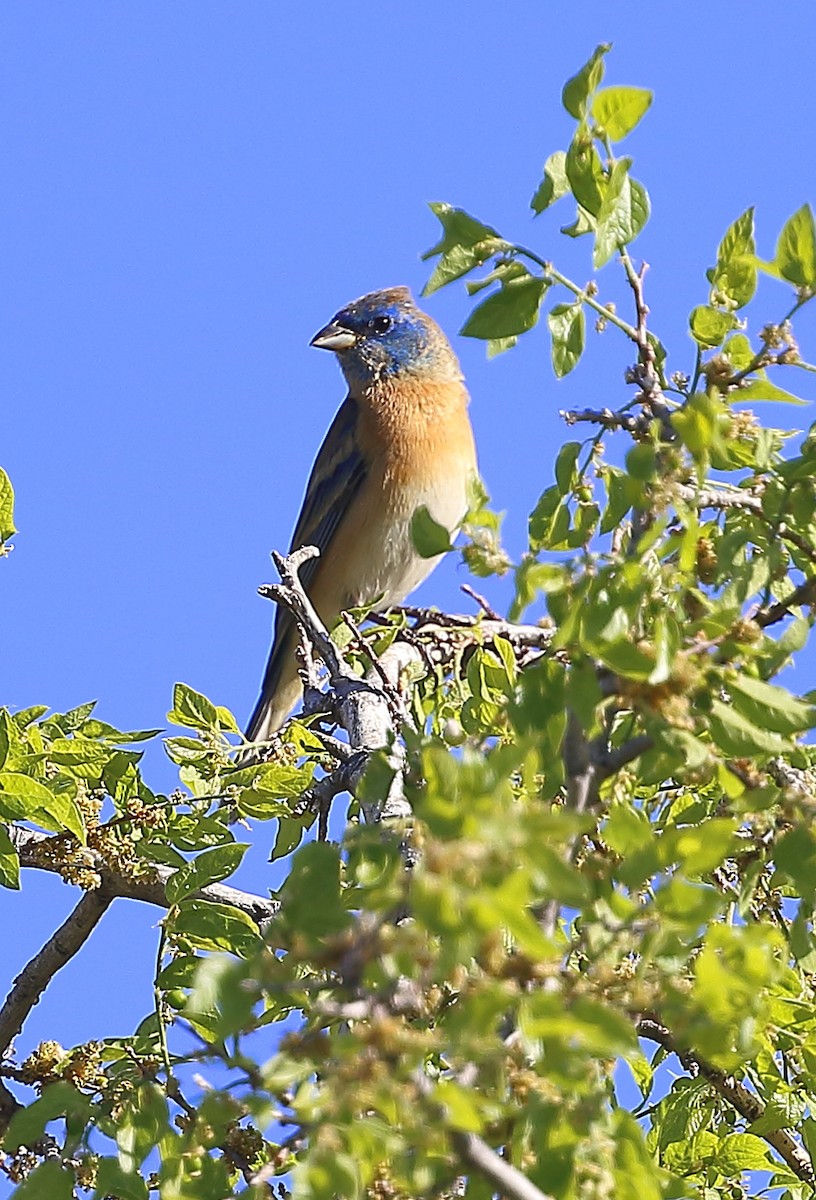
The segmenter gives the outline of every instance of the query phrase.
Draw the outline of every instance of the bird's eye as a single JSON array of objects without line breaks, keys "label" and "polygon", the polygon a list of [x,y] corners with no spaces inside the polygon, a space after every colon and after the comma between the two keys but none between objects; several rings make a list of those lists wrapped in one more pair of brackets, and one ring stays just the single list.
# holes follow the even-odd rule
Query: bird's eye
[{"label": "bird's eye", "polygon": [[381,315],[372,320],[371,325],[373,332],[378,335],[386,333],[392,326],[393,323],[392,318],[386,315]]}]

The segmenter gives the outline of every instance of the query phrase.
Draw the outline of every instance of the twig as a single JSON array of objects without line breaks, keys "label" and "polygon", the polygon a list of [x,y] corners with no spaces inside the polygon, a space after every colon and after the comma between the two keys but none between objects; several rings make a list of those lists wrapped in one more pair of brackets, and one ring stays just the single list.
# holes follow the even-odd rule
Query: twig
[{"label": "twig", "polygon": [[485,615],[492,620],[501,621],[502,619],[500,615],[490,604],[488,600],[468,584],[460,584],[460,590],[473,599]]},{"label": "twig", "polygon": [[[735,1078],[712,1066],[693,1052],[678,1047],[670,1031],[658,1022],[650,1018],[641,1018],[637,1025],[639,1035],[659,1044],[667,1051],[676,1055],[686,1070],[705,1079],[721,1095],[750,1123],[758,1121],[764,1114],[766,1110],[762,1101]],[[795,1174],[811,1187],[816,1186],[816,1175],[809,1154],[785,1129],[769,1131],[758,1135],[771,1145]]]},{"label": "twig", "polygon": [[84,894],[70,915],[26,965],[16,979],[0,1011],[0,1054],[6,1051],[22,1027],[31,1010],[37,1003],[53,977],[81,948],[114,898],[96,891]]},{"label": "twig", "polygon": [[584,422],[599,425],[610,431],[620,429],[630,432],[635,432],[644,425],[643,418],[623,409],[616,411],[606,408],[599,410],[586,408],[582,410],[560,410],[559,415],[569,426]]}]

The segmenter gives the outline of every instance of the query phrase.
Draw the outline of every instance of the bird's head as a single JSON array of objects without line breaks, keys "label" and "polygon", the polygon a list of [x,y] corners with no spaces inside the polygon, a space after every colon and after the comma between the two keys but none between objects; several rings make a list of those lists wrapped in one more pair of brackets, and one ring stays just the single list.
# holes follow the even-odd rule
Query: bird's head
[{"label": "bird's head", "polygon": [[380,379],[406,375],[437,379],[461,379],[461,373],[457,359],[445,335],[432,319],[416,307],[408,287],[398,287],[368,294],[344,307],[311,339],[311,346],[334,351],[350,386],[370,384]]}]

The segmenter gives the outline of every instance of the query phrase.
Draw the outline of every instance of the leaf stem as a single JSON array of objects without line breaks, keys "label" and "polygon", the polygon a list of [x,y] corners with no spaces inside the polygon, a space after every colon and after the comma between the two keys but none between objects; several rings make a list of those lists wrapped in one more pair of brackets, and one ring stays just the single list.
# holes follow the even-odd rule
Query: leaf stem
[{"label": "leaf stem", "polygon": [[552,281],[563,286],[607,321],[621,330],[631,340],[637,344],[637,332],[635,328],[599,302],[587,293],[586,288],[582,288],[557,270],[552,263],[543,259],[533,251],[520,245],[515,245],[514,251],[539,266]]},{"label": "leaf stem", "polygon": [[173,1079],[167,1037],[167,1031],[162,1012],[162,993],[158,981],[166,948],[166,930],[163,920],[160,924],[160,935],[157,952],[153,984],[154,1003],[158,1026],[162,1059],[168,1083]]}]

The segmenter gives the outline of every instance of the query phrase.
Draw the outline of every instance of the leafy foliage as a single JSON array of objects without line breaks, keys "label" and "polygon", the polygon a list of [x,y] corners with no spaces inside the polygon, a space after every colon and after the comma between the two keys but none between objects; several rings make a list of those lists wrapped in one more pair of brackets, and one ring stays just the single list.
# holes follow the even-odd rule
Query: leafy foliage
[{"label": "leafy foliage", "polygon": [[[689,321],[694,350],[686,369],[667,374],[667,352],[648,327],[643,278],[628,250],[650,215],[647,193],[613,149],[649,111],[650,92],[603,84],[606,44],[564,86],[563,105],[577,125],[569,147],[549,155],[531,205],[538,216],[569,196],[576,209],[567,237],[591,235],[593,268],[616,262],[632,288],[632,321],[538,255],[458,208],[434,203],[442,230],[428,292],[463,278],[477,302],[462,331],[498,353],[535,328],[550,290],[559,295],[546,316],[556,377],[580,366],[589,308],[598,334],[613,326],[630,358],[619,410],[565,414],[571,426],[592,425],[589,437],[564,443],[530,517],[528,551],[514,563],[501,547],[500,518],[475,486],[463,555],[476,575],[513,572],[510,620],[394,614],[344,638],[346,658],[363,668],[400,639],[413,646],[436,620],[420,677],[409,679],[411,722],[400,718],[410,822],[359,823],[360,805],[385,800],[396,776],[393,753],[371,752],[340,843],[307,839],[324,779],[337,768],[325,716],[290,722],[262,761],[236,753],[233,715],[189,687],[177,684],[169,719],[184,730],[164,740],[181,782],[173,796],[154,795],[141,777],[139,743],[158,731],[125,733],[100,722],[88,704],[63,714],[0,712],[0,884],[19,887],[18,855],[92,891],[111,879],[162,887],[167,907],[158,946],[154,1010],[132,1036],[68,1050],[47,1042],[0,1074],[40,1093],[7,1122],[5,1170],[26,1197],[74,1196],[75,1186],[127,1200],[268,1195],[279,1181],[304,1198],[520,1194],[515,1168],[546,1197],[733,1198],[774,1187],[795,1200],[812,1194],[816,1074],[814,748],[816,694],[794,695],[784,671],[807,646],[816,596],[816,438],[810,430],[798,445],[743,406],[749,401],[798,401],[775,381],[806,369],[790,322],[816,291],[816,237],[807,205],[783,226],[772,261],[758,258],[751,208],[726,230]],[[266,822],[277,821],[272,857],[293,855],[284,887],[270,900],[217,889],[238,870],[247,844],[233,835],[236,817],[263,838]],[[421,509],[411,530],[421,554],[446,551],[447,535]],[[785,295],[776,322],[754,319],[760,271]],[[10,485],[0,476],[0,536],[11,532]],[[613,434],[624,452],[606,457]]]}]

